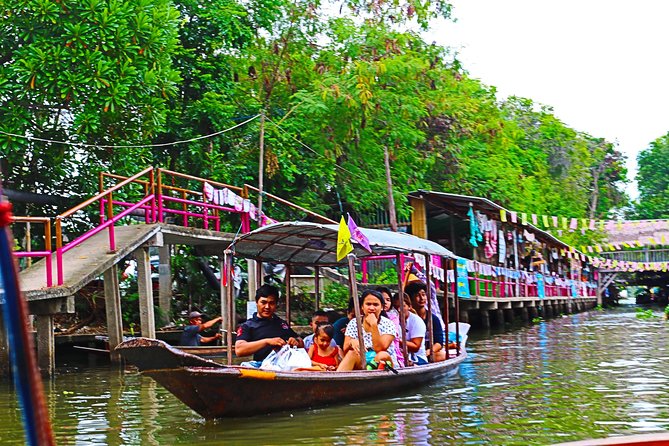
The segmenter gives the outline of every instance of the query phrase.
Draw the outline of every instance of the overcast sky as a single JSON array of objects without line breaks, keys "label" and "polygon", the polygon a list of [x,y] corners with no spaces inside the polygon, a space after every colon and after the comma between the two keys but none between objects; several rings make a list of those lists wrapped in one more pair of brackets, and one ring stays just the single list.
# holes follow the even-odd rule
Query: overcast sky
[{"label": "overcast sky", "polygon": [[[669,132],[669,0],[638,0],[634,2],[613,0],[452,0],[456,23],[437,23],[428,38],[455,49],[466,70],[485,84],[497,87],[500,99],[509,95],[522,96],[553,107],[555,115],[572,128],[619,144],[619,148],[626,156],[631,179],[635,175],[637,154],[651,142]],[[636,184],[627,188],[633,198],[637,195]]]}]

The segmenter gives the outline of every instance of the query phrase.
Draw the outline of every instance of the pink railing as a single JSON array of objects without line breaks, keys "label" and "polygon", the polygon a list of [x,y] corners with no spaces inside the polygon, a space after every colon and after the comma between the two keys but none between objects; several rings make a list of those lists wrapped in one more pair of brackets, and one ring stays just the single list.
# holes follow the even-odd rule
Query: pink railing
[{"label": "pink railing", "polygon": [[[155,214],[153,187],[153,168],[149,167],[135,175],[124,180],[110,188],[103,191],[56,217],[55,225],[56,239],[56,255],[57,285],[62,285],[64,280],[63,263],[63,254],[103,230],[108,229],[109,239],[109,250],[113,252],[116,248],[114,225],[117,221],[138,209],[150,210],[145,214],[150,214],[149,221],[153,218]],[[63,222],[78,212],[82,211],[89,206],[96,203],[100,205],[100,225],[88,231],[70,242],[63,244]],[[148,183],[151,187],[145,187],[145,196],[139,202],[127,207],[119,213],[114,214],[114,205],[113,194],[129,184],[138,184],[144,185]],[[148,182],[139,179],[145,176],[149,177]]]},{"label": "pink railing", "polygon": [[[12,224],[21,223],[26,223],[26,251],[15,251],[14,256],[18,258],[27,258],[29,267],[32,258],[45,258],[46,280],[47,287],[53,286],[52,259],[51,222],[51,219],[46,217],[22,217],[14,216],[12,219]],[[32,245],[30,225],[36,223],[44,225],[44,250],[33,250]]]},{"label": "pink railing", "polygon": [[[102,172],[99,176],[99,193],[80,204],[55,217],[56,265],[56,285],[64,285],[63,254],[101,232],[107,230],[109,239],[109,251],[116,251],[115,223],[130,215],[142,214],[145,223],[167,222],[170,217],[175,217],[174,223],[180,222],[185,227],[196,226],[208,229],[212,226],[216,231],[220,231],[222,214],[239,214],[241,222],[241,232],[245,233],[251,230],[250,212],[207,201],[203,191],[205,183],[217,188],[226,188],[247,199],[251,191],[259,192],[255,187],[247,185],[241,188],[164,169],[149,167],[130,177]],[[49,218],[29,217],[15,217],[14,222],[39,222],[45,224],[45,251],[35,251],[29,246],[26,251],[15,252],[16,257],[36,258],[44,257],[46,264],[46,280],[48,288],[53,286],[52,268],[51,227]],[[99,208],[99,224],[71,241],[64,244],[63,228],[74,215],[96,204]],[[335,221],[268,193],[263,193],[264,197],[304,213],[323,222],[335,224]],[[116,199],[123,189],[123,196],[142,196],[135,202],[127,199]],[[181,187],[184,183],[196,186],[200,190],[195,190],[191,187]],[[104,185],[110,178],[116,184]]]}]

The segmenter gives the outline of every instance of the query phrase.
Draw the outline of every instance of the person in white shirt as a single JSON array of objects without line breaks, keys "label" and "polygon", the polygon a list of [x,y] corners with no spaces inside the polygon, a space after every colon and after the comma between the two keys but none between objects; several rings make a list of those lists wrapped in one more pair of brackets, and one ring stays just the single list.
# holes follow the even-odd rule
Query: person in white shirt
[{"label": "person in white shirt", "polygon": [[365,357],[367,363],[375,362],[377,365],[391,360],[394,368],[398,366],[394,348],[393,341],[397,335],[394,324],[387,317],[382,315],[384,306],[384,299],[378,291],[367,290],[362,293],[361,303],[363,340],[366,351],[360,352],[357,321],[354,317],[347,326],[344,344],[344,357],[337,370],[344,371],[361,368],[361,354]]}]

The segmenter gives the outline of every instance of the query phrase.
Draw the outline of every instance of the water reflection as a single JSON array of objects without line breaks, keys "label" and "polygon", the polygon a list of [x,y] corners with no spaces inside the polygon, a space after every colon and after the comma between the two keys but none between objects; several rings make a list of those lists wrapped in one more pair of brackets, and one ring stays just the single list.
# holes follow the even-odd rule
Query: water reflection
[{"label": "water reflection", "polygon": [[[152,380],[133,372],[107,368],[61,369],[55,378],[44,383],[59,445],[132,445],[199,444],[323,444],[327,445],[366,444],[540,445],[587,438],[665,430],[669,429],[668,324],[662,320],[638,320],[631,310],[611,312],[596,312],[559,318],[532,326],[495,334],[472,334],[469,359],[461,365],[458,375],[444,378],[428,386],[389,398],[325,408],[231,420],[206,421],[184,406]],[[18,409],[11,386],[0,382],[0,444],[24,444]]]}]

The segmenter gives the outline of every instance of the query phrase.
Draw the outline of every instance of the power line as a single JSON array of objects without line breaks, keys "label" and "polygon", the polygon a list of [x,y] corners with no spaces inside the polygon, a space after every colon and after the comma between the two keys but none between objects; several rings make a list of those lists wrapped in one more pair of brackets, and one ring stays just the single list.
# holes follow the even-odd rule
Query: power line
[{"label": "power line", "polygon": [[211,138],[230,131],[242,126],[258,118],[260,115],[258,114],[232,127],[210,134],[196,137],[186,140],[165,143],[149,144],[125,145],[107,145],[91,144],[75,142],[53,140],[42,138],[11,133],[0,130],[0,134],[35,141],[85,147],[110,148],[127,148],[150,147],[161,147],[188,143],[204,139]]},{"label": "power line", "polygon": [[[275,127],[295,141],[303,147],[309,151],[322,158],[330,160],[329,158],[313,149],[289,133],[276,123],[270,119],[266,117],[266,120],[272,123]],[[358,179],[363,179],[362,177],[354,173],[339,165],[335,161],[334,166],[339,169]]]}]

